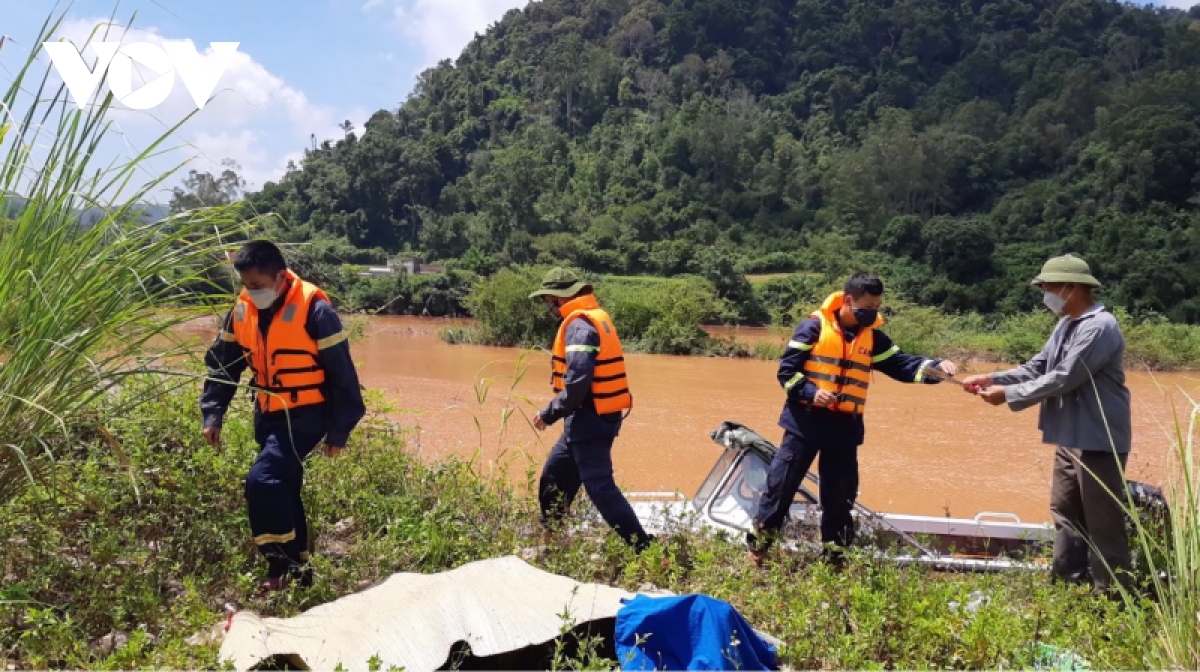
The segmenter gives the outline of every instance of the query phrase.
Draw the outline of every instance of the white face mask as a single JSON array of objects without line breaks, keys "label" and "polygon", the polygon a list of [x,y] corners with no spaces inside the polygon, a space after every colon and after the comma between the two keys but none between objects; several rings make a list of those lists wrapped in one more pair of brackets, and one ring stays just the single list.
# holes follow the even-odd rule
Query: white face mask
[{"label": "white face mask", "polygon": [[1062,315],[1064,310],[1066,300],[1060,296],[1045,290],[1043,300],[1044,304],[1056,315]]},{"label": "white face mask", "polygon": [[248,295],[255,305],[260,310],[265,310],[271,307],[278,297],[278,293],[273,289],[261,289],[257,290],[247,290]]},{"label": "white face mask", "polygon": [[278,298],[279,295],[275,288],[268,288],[264,289],[246,289],[247,293],[252,301],[259,310],[265,310],[270,308]]}]

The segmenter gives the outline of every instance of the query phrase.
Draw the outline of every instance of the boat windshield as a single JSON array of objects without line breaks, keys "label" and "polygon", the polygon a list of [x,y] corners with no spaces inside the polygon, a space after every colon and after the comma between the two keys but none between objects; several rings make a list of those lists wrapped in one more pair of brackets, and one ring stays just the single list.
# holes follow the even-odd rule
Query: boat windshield
[{"label": "boat windshield", "polygon": [[739,451],[730,449],[723,449],[717,461],[693,498],[693,506],[696,511],[702,510],[716,489],[735,460]]},{"label": "boat windshield", "polygon": [[[766,487],[769,465],[759,454],[749,451],[739,451],[735,461],[728,470],[729,474],[711,499],[705,512],[714,523],[748,532]],[[797,492],[790,511],[791,517],[798,520],[806,517],[809,512],[809,505],[816,502],[804,487]]]}]

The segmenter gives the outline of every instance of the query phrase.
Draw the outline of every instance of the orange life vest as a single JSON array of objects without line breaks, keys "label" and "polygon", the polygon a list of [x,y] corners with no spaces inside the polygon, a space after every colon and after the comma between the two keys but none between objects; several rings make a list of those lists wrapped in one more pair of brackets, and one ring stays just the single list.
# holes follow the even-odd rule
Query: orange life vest
[{"label": "orange life vest", "polygon": [[553,348],[551,384],[556,393],[564,390],[564,377],[567,370],[567,351],[577,348],[591,349],[595,346],[567,346],[565,340],[568,325],[577,318],[587,319],[596,329],[600,338],[600,344],[596,359],[591,388],[591,394],[597,413],[604,415],[632,408],[632,396],[628,386],[623,350],[615,327],[606,311],[600,308],[594,295],[583,295],[562,306],[560,312],[566,315],[558,330]]},{"label": "orange life vest", "polygon": [[257,390],[258,408],[264,412],[280,411],[325,402],[322,388],[326,379],[324,371],[318,363],[318,343],[307,332],[305,327],[312,303],[317,298],[328,300],[327,295],[316,286],[303,280],[289,270],[284,272],[289,283],[286,297],[274,315],[265,342],[259,326],[260,312],[244,289],[238,297],[232,320],[233,337],[240,346],[253,373],[252,387]]},{"label": "orange life vest", "polygon": [[809,315],[820,320],[821,330],[819,339],[813,346],[807,359],[802,368],[802,373],[820,389],[832,392],[838,396],[838,401],[830,408],[840,412],[862,414],[867,400],[873,360],[874,331],[884,323],[879,316],[873,325],[861,328],[852,341],[846,341],[837,313],[844,303],[844,292],[836,292],[828,297],[819,309]]}]

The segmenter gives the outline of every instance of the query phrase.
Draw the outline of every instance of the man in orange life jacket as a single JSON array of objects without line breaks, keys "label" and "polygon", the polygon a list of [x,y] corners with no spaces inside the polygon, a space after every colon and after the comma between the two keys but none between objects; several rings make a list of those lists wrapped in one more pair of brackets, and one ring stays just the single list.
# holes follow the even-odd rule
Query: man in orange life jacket
[{"label": "man in orange life jacket", "polygon": [[[772,540],[781,528],[803,478],[820,452],[819,469],[822,542],[843,548],[851,544],[854,534],[851,512],[857,495],[859,480],[857,452],[864,439],[863,415],[873,369],[901,382],[936,383],[935,379],[924,375],[930,365],[949,375],[956,375],[957,367],[950,361],[927,359],[903,353],[879,328],[884,322],[878,315],[884,289],[879,277],[859,272],[848,279],[843,291],[830,295],[821,307],[798,325],[779,363],[778,378],[787,395],[779,423],[786,433],[769,469],[766,487],[753,523],[755,532],[747,536],[752,561],[761,565]],[[841,550],[833,550],[828,557],[836,562],[841,560]]]},{"label": "man in orange life jacket", "polygon": [[324,292],[288,270],[279,248],[267,241],[251,241],[239,250],[233,263],[245,286],[205,358],[208,371],[200,402],[205,440],[215,448],[220,446],[222,421],[245,369],[251,368],[255,402],[254,431],[260,451],[246,478],[245,488],[251,531],[256,546],[268,562],[267,577],[259,584],[258,597],[280,590],[296,579],[304,586],[312,584],[308,563],[311,546],[301,493],[304,459],[324,439],[324,455],[332,457],[343,449],[351,432],[366,412],[342,322]]},{"label": "man in orange life jacket", "polygon": [[547,273],[540,288],[529,297],[541,297],[553,315],[561,321],[554,343],[551,383],[558,395],[534,417],[534,425],[539,431],[564,419],[564,431],[547,458],[539,483],[539,504],[547,531],[565,515],[581,485],[608,525],[639,553],[652,542],[628,502],[615,484],[611,454],[613,443],[620,430],[624,414],[632,405],[621,345],[611,318],[599,305],[589,285],[568,269],[554,268]]}]

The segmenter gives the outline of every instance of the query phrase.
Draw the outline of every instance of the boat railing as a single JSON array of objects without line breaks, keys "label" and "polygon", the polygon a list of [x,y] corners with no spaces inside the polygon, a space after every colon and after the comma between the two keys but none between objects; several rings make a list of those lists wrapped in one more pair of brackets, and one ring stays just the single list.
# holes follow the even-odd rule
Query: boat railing
[{"label": "boat railing", "polygon": [[976,523],[984,523],[990,520],[996,522],[1006,521],[1019,525],[1024,525],[1019,516],[1013,513],[1005,512],[998,512],[984,511],[975,515],[973,519]]},{"label": "boat railing", "polygon": [[687,497],[678,491],[632,491],[621,493],[629,500],[652,501],[661,501],[674,502],[687,501]]}]

